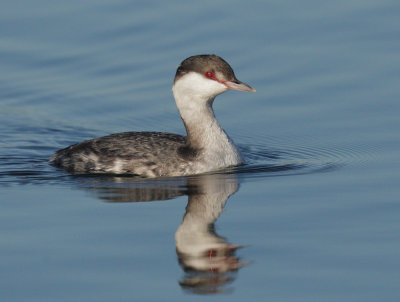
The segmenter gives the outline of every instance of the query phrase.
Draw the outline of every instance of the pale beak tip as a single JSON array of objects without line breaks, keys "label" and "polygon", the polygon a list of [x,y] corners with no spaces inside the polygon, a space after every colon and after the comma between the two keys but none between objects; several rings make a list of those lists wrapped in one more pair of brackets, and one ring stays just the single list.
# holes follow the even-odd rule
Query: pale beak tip
[{"label": "pale beak tip", "polygon": [[228,81],[224,84],[230,89],[242,91],[249,92],[256,92],[256,89],[253,88],[247,84],[244,83],[239,81],[231,82],[233,81]]}]

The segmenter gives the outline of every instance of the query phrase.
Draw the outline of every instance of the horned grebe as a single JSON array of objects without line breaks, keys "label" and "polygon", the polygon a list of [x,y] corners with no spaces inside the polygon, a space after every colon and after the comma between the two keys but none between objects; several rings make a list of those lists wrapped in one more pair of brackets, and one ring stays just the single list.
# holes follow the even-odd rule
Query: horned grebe
[{"label": "horned grebe", "polygon": [[242,164],[242,159],[232,141],[217,122],[212,107],[213,101],[216,96],[230,89],[243,91],[256,92],[253,88],[237,79],[230,65],[223,59],[215,55],[196,55],[185,59],[179,66],[176,73],[172,90],[179,111],[187,132],[187,136],[160,132],[127,132],[114,134],[85,141],[57,151],[50,159],[51,163],[72,173],[83,174],[94,173],[129,174],[145,177],[179,176],[197,174],[237,165]]}]

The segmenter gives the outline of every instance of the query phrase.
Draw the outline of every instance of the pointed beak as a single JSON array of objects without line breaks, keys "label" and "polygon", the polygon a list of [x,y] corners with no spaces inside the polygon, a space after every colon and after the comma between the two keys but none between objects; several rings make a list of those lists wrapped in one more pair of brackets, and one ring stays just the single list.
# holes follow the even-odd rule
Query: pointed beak
[{"label": "pointed beak", "polygon": [[251,92],[256,92],[256,90],[247,84],[244,83],[238,80],[233,80],[235,81],[227,81],[223,83],[230,89],[242,91]]}]

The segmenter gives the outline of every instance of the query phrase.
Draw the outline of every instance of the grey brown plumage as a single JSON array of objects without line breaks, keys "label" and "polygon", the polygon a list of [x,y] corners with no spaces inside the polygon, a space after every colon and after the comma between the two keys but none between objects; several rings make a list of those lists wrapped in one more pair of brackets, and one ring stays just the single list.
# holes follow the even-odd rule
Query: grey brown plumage
[{"label": "grey brown plumage", "polygon": [[54,165],[62,167],[66,170],[73,173],[115,173],[116,167],[120,174],[131,174],[149,177],[163,176],[168,174],[168,170],[172,167],[176,168],[182,166],[189,167],[191,158],[186,156],[176,156],[179,152],[179,148],[184,148],[186,143],[186,137],[179,135],[160,132],[124,132],[93,139],[82,142],[57,151],[53,156],[51,161]]}]

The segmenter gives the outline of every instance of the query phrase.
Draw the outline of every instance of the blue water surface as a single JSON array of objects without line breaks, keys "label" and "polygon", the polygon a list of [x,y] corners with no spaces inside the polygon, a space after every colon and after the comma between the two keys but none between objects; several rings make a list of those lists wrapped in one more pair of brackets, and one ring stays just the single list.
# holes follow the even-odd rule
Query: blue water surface
[{"label": "blue water surface", "polygon": [[[163,301],[204,300],[206,296],[218,301],[399,301],[400,259],[400,202],[400,84],[400,5],[397,1],[357,0],[328,2],[314,1],[174,1],[11,1],[5,0],[0,13],[0,301]],[[238,78],[258,89],[254,94],[231,91],[217,97],[214,107],[217,118],[238,146],[246,161],[243,166],[194,177],[146,180],[125,176],[75,176],[49,165],[47,160],[55,150],[86,139],[123,131],[163,131],[186,134],[170,92],[177,65],[188,56],[203,53],[217,53],[231,64]]]}]

